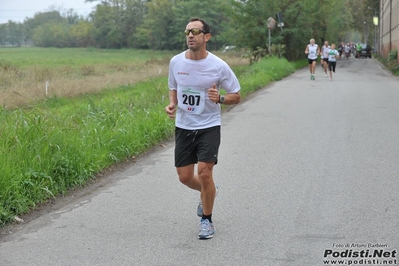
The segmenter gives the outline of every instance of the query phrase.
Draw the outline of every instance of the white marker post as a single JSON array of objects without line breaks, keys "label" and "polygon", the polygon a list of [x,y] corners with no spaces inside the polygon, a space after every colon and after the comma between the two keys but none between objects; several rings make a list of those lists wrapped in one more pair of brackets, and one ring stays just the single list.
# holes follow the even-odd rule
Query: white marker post
[{"label": "white marker post", "polygon": [[46,96],[48,96],[48,91],[49,81],[46,81],[45,92]]}]

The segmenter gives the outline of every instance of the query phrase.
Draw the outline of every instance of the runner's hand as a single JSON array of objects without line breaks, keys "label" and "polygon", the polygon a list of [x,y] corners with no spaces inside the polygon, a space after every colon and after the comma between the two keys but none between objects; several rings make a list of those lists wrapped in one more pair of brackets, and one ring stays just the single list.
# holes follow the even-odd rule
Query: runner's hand
[{"label": "runner's hand", "polygon": [[219,93],[217,89],[216,88],[216,84],[214,83],[212,87],[208,89],[208,96],[211,101],[217,103],[219,102]]},{"label": "runner's hand", "polygon": [[173,104],[169,104],[169,105],[165,107],[165,110],[168,115],[171,119],[174,119],[175,118],[176,106]]}]

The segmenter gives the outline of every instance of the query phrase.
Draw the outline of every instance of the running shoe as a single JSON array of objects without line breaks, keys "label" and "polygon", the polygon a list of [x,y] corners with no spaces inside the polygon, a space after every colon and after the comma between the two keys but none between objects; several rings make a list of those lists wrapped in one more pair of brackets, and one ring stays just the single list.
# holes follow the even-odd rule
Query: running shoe
[{"label": "running shoe", "polygon": [[201,221],[199,225],[199,229],[198,238],[201,239],[209,239],[213,237],[214,235],[215,230],[214,229],[213,223],[209,222],[209,220],[207,219],[201,219]]},{"label": "running shoe", "polygon": [[325,76],[326,79],[328,77],[326,73]]},{"label": "running shoe", "polygon": [[[197,216],[202,217],[203,213],[202,201],[200,197],[199,202],[197,208]],[[218,193],[218,186],[215,186],[216,189],[215,198]]]}]

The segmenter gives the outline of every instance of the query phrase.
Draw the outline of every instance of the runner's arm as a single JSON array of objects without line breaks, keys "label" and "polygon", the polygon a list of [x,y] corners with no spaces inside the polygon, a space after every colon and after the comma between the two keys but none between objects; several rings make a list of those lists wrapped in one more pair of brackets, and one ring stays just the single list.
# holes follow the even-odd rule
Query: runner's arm
[{"label": "runner's arm", "polygon": [[169,92],[169,101],[170,101],[169,105],[165,107],[165,110],[169,117],[171,118],[175,118],[176,107],[178,103],[177,96],[177,91],[175,90],[170,89]]},{"label": "runner's arm", "polygon": [[172,105],[177,106],[178,102],[177,97],[177,90],[171,90],[173,89],[169,90],[169,97],[170,105]]},{"label": "runner's arm", "polygon": [[228,105],[234,104],[238,104],[240,101],[241,95],[240,97],[240,92],[235,92],[237,93],[228,93],[224,96],[225,98],[225,100],[223,104]]},{"label": "runner's arm", "polygon": [[216,88],[216,84],[213,84],[213,87],[208,89],[208,95],[210,100],[216,103],[220,103],[221,97],[225,97],[224,98],[223,104],[227,105],[234,104],[238,104],[240,101],[240,92],[227,92],[227,94],[225,95],[220,95],[219,91]]}]

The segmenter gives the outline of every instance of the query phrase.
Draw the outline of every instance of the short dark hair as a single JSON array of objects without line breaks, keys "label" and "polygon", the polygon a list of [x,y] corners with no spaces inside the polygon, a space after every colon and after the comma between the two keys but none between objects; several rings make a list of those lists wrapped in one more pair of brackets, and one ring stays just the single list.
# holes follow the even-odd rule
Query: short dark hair
[{"label": "short dark hair", "polygon": [[211,29],[210,26],[207,22],[202,19],[198,18],[191,18],[190,22],[199,21],[203,24],[203,31],[206,33],[210,33]]}]

